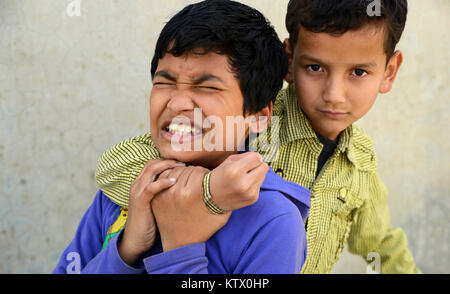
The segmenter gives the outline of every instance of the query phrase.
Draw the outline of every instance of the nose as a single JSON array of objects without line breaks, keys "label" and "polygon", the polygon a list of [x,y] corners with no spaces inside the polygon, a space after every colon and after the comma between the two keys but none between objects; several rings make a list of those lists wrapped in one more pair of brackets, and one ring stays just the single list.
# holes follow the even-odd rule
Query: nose
[{"label": "nose", "polygon": [[335,76],[330,76],[327,80],[324,91],[323,92],[323,100],[327,103],[332,104],[336,104],[345,102],[345,84],[343,80],[339,77]]},{"label": "nose", "polygon": [[171,93],[169,103],[168,101],[167,108],[168,108],[175,113],[179,113],[185,111],[190,111],[194,110],[195,106],[195,105],[191,97],[191,95],[188,90],[182,89],[174,89]]}]

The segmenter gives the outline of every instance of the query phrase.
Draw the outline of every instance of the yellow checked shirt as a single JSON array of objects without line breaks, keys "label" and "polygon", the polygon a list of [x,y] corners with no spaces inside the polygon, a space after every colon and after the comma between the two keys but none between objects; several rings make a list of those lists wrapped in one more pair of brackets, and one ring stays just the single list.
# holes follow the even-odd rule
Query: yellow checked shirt
[{"label": "yellow checked shirt", "polygon": [[[307,226],[307,258],[301,273],[331,273],[347,241],[351,252],[360,255],[366,260],[369,253],[377,253],[381,258],[381,273],[420,273],[408,248],[406,236],[401,229],[391,227],[387,197],[387,191],[378,174],[375,152],[370,138],[357,126],[349,126],[340,136],[339,143],[334,153],[328,160],[316,178],[317,161],[323,147],[298,104],[293,87],[289,87],[280,91],[274,106],[273,116],[278,118],[278,133],[275,139],[271,139],[273,125],[269,126],[267,132],[271,145],[267,149],[267,142],[251,141],[251,147],[258,149],[273,170],[289,181],[294,182],[311,190],[311,206]],[[148,160],[161,157],[152,141],[149,133],[122,142],[106,151],[99,160],[96,173],[96,180],[103,192],[116,204],[127,207],[130,187]]]}]

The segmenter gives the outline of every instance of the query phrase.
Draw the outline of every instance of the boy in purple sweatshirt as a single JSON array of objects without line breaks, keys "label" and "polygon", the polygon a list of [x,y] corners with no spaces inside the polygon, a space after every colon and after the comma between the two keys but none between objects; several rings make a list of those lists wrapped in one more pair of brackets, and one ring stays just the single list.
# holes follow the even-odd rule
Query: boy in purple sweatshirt
[{"label": "boy in purple sweatshirt", "polygon": [[[264,273],[299,273],[306,258],[306,235],[303,224],[308,214],[310,195],[308,190],[277,175],[263,162],[260,155],[254,152],[238,152],[246,147],[248,137],[262,132],[270,119],[274,101],[288,69],[288,60],[283,46],[273,29],[261,13],[245,5],[232,1],[211,0],[189,5],[173,17],[164,27],[158,39],[151,69],[153,84],[150,101],[151,134],[144,135],[142,139],[155,146],[161,159],[152,160],[147,163],[131,187],[129,200],[119,199],[99,191],[81,221],[74,238],[62,255],[53,273],[130,273],[134,274],[153,273],[219,273],[223,274]],[[230,190],[238,186],[260,191],[257,203],[232,211],[222,209],[215,204],[209,191],[209,180],[213,168],[224,182],[230,182]],[[127,154],[139,155],[140,149],[130,150],[124,145],[124,161]],[[203,179],[202,193],[194,190],[199,178]],[[201,200],[209,207],[198,205]]]}]

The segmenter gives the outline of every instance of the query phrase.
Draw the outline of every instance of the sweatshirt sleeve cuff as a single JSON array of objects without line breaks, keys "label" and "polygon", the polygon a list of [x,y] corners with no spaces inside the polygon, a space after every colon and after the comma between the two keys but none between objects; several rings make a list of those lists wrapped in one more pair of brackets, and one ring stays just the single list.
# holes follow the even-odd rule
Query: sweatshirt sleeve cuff
[{"label": "sweatshirt sleeve cuff", "polygon": [[168,251],[157,254],[144,259],[144,264],[148,273],[155,274],[180,274],[203,273],[207,273],[208,260],[205,254],[206,250],[205,243],[197,243],[191,244]]},{"label": "sweatshirt sleeve cuff", "polygon": [[110,257],[109,261],[111,268],[115,269],[114,273],[115,272],[123,274],[141,274],[145,273],[145,269],[144,266],[141,261],[137,268],[131,266],[124,262],[120,256],[118,251],[117,244],[117,243],[123,232],[123,228],[122,231],[117,234],[110,242],[110,244],[104,249],[110,251],[108,255]]}]

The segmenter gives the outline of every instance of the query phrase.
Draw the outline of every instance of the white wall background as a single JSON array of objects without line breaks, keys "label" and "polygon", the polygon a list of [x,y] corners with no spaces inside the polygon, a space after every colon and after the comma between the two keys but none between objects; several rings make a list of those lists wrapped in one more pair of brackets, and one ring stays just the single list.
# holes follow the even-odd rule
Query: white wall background
[{"label": "white wall background", "polygon": [[[165,22],[176,12],[193,1],[167,0],[163,1],[149,0],[81,0],[80,16],[67,16],[66,7],[72,0],[0,0],[0,273],[47,273],[52,271],[62,251],[74,236],[75,230],[84,212],[90,204],[97,189],[93,178],[97,159],[105,149],[123,139],[146,132],[149,124],[148,101],[151,86],[149,70],[155,42]],[[450,0],[409,0],[410,12],[406,30],[399,47],[405,53],[405,61],[394,89],[390,94],[379,97],[375,106],[360,123],[373,138],[379,158],[379,171],[390,192],[391,218],[393,225],[403,227],[408,236],[411,250],[419,267],[426,273],[449,273],[450,153],[449,122],[449,58]],[[262,11],[273,23],[282,39],[288,36],[283,24],[288,0],[248,0],[242,1]],[[366,273],[366,267],[363,259],[344,252],[335,269],[335,273]]]}]

